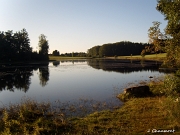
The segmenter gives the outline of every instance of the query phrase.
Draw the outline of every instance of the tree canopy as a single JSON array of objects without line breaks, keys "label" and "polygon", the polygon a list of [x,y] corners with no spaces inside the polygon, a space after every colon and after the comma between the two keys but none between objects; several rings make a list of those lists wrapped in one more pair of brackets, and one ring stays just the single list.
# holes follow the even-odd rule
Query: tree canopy
[{"label": "tree canopy", "polygon": [[27,33],[26,29],[22,29],[21,31],[14,33],[13,33],[12,29],[10,32],[10,30],[6,32],[0,32],[0,59],[3,60],[9,61],[18,60],[29,60],[31,59],[31,55],[32,49],[30,46],[30,40]]},{"label": "tree canopy", "polygon": [[93,48],[88,49],[87,54],[88,56],[92,57],[96,57],[113,56],[125,56],[136,55],[140,55],[142,51],[145,47],[146,46],[150,44],[139,43],[135,43],[127,41],[121,41],[121,42],[105,44],[92,47]]},{"label": "tree canopy", "polygon": [[59,56],[60,54],[61,53],[57,50],[54,50],[52,53],[53,56]]},{"label": "tree canopy", "polygon": [[166,36],[165,34],[161,32],[159,27],[161,23],[156,21],[157,22],[153,22],[153,26],[149,28],[148,33],[149,38],[149,42],[151,45],[152,46],[147,46],[146,45],[145,50],[142,51],[147,52],[151,52],[155,53],[164,52],[165,50],[165,46]]},{"label": "tree canopy", "polygon": [[30,41],[28,33],[26,30],[27,29],[21,29],[23,30],[16,32],[14,34],[12,30],[5,31],[7,32],[0,31],[0,61],[10,61],[8,62],[15,61],[22,61],[39,60],[48,60],[48,52],[49,46],[47,40],[46,40],[44,35],[41,35],[41,39],[39,43],[39,47],[40,47],[39,53],[35,52],[32,51],[32,47],[30,45]]},{"label": "tree canopy", "polygon": [[39,47],[39,54],[41,55],[42,59],[48,60],[49,59],[48,55],[49,47],[48,40],[47,40],[45,35],[43,34],[42,33],[39,37],[39,45],[38,43]]},{"label": "tree canopy", "polygon": [[86,57],[88,55],[84,52],[74,52],[70,53],[66,53],[62,54],[62,52],[60,56],[70,57],[74,56],[72,57]]},{"label": "tree canopy", "polygon": [[156,9],[161,13],[162,13],[167,21],[167,25],[165,29],[165,36],[166,38],[165,47],[167,54],[167,61],[165,62],[171,66],[175,66],[180,65],[180,30],[180,0],[159,0],[157,1],[158,3]]}]

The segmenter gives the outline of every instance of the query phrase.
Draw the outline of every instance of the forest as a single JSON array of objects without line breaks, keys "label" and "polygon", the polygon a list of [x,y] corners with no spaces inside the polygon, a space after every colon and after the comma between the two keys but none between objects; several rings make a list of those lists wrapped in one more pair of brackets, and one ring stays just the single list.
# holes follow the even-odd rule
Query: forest
[{"label": "forest", "polygon": [[125,56],[136,55],[140,55],[143,49],[144,50],[147,46],[151,46],[151,44],[145,43],[135,43],[128,41],[120,41],[122,42],[111,43],[100,45],[95,46],[89,49],[88,48],[87,55],[90,57],[97,57],[114,56]]},{"label": "forest", "polygon": [[8,62],[15,61],[27,61],[48,60],[48,51],[49,47],[48,42],[46,39],[46,36],[42,34],[39,37],[39,44],[38,42],[39,48],[39,52],[34,52],[33,53],[32,48],[30,45],[30,41],[27,30],[25,29],[21,29],[23,30],[16,32],[14,34],[12,30],[5,31],[7,32],[0,31],[0,61],[4,61]]}]

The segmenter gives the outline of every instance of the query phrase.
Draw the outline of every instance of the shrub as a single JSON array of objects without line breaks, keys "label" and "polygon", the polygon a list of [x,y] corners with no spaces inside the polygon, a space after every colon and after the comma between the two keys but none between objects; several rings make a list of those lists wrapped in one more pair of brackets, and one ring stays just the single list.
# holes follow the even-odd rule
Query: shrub
[{"label": "shrub", "polygon": [[171,74],[169,75],[167,75],[164,80],[164,88],[162,89],[162,93],[163,93],[167,96],[177,96],[178,94],[179,92],[180,94],[180,78],[178,76]]}]

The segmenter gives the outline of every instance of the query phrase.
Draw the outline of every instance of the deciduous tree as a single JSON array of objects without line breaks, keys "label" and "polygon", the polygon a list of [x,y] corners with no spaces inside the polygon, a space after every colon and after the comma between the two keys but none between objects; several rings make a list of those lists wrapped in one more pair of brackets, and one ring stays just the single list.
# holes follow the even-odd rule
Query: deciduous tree
[{"label": "deciduous tree", "polygon": [[146,51],[149,52],[158,53],[156,52],[161,52],[165,50],[165,41],[167,40],[166,35],[161,32],[159,27],[161,23],[156,21],[157,22],[153,22],[153,26],[149,28],[148,33],[150,46],[146,47]]},{"label": "deciduous tree", "polygon": [[162,13],[167,21],[167,25],[165,31],[166,34],[168,38],[166,42],[167,60],[168,64],[169,62],[171,66],[175,66],[180,65],[180,31],[180,0],[158,0],[158,2],[157,7],[156,7],[158,11]]},{"label": "deciduous tree", "polygon": [[43,34],[42,33],[39,37],[39,45],[38,43],[39,47],[39,53],[42,57],[43,60],[48,60],[48,55],[49,47],[48,40],[47,40],[45,35]]}]

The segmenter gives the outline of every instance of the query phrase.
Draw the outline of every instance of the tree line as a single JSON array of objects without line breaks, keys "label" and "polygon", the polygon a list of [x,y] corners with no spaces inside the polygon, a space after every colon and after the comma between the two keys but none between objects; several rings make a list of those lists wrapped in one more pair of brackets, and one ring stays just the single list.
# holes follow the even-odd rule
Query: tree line
[{"label": "tree line", "polygon": [[74,52],[70,53],[65,53],[60,55],[60,56],[71,57],[86,57],[88,55],[84,52]]},{"label": "tree line", "polygon": [[21,29],[23,30],[16,32],[14,34],[12,30],[5,31],[7,32],[0,31],[0,61],[22,61],[39,60],[47,60],[49,59],[48,56],[49,45],[45,35],[43,34],[42,33],[39,37],[39,45],[38,43],[39,48],[39,52],[34,52],[33,53],[32,48],[30,45],[30,41],[28,33],[26,30],[27,29]]},{"label": "tree line", "polygon": [[145,43],[135,43],[128,41],[122,41],[120,42],[112,43],[95,46],[89,49],[88,48],[87,55],[90,57],[97,57],[114,56],[125,56],[136,55],[140,55],[143,49],[145,49],[146,46],[151,46],[151,44]]},{"label": "tree line", "polygon": [[75,52],[69,53],[65,53],[59,54],[61,53],[57,50],[54,50],[51,55],[54,56],[58,56],[71,57],[85,57],[88,55],[84,52]]}]

